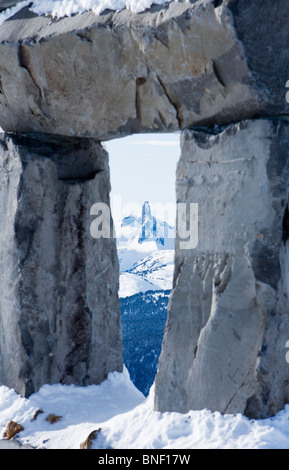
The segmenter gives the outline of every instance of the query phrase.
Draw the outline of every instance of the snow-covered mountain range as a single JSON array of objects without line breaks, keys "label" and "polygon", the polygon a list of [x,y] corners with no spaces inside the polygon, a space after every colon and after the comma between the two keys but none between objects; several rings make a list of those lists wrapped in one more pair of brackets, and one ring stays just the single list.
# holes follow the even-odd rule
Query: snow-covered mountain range
[{"label": "snow-covered mountain range", "polygon": [[174,263],[174,239],[175,229],[167,223],[156,218],[152,213],[149,202],[143,203],[142,212],[139,216],[131,215],[122,219],[121,224],[121,235],[117,240],[118,253],[120,264],[120,289],[119,294],[121,298],[134,295],[140,292],[145,292],[155,290],[164,290],[171,289]]}]

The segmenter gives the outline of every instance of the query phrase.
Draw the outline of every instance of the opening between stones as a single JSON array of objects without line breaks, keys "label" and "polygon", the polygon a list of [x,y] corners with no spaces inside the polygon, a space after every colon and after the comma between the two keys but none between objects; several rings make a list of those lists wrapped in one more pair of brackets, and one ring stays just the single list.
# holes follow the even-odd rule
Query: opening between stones
[{"label": "opening between stones", "polygon": [[121,304],[124,363],[130,374],[132,381],[146,397],[155,379],[167,315],[167,306],[173,279],[176,205],[175,186],[176,166],[180,156],[180,133],[172,134],[140,134],[103,143],[109,154],[111,185],[111,202],[119,261],[120,277],[119,295]]}]

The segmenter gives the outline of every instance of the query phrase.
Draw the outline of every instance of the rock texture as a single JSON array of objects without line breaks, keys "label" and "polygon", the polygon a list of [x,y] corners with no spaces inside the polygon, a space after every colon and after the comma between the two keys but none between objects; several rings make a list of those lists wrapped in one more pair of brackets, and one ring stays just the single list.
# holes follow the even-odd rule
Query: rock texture
[{"label": "rock texture", "polygon": [[2,11],[8,8],[10,8],[16,5],[16,4],[21,2],[21,0],[0,0],[0,11]]},{"label": "rock texture", "polygon": [[[184,129],[177,181],[177,202],[199,203],[199,243],[197,249],[183,250],[177,237],[175,277],[159,370],[156,379],[156,409],[178,411],[207,408],[225,413],[241,412],[252,418],[272,416],[288,402],[288,366],[285,360],[285,344],[289,338],[288,311],[289,280],[288,269],[289,212],[288,201],[288,121],[279,117],[289,114],[285,97],[289,66],[288,0],[253,2],[246,0],[191,0],[155,6],[141,14],[107,11],[97,17],[91,12],[69,18],[40,17],[25,8],[0,26],[0,125],[5,131],[18,133],[0,139],[0,267],[0,382],[28,395],[45,383],[55,382],[85,384],[100,382],[109,371],[122,369],[119,304],[117,299],[118,267],[115,244],[111,239],[93,240],[89,232],[89,208],[96,202],[109,202],[109,183],[107,157],[95,139],[103,140],[139,132],[166,132]],[[18,2],[3,0],[0,9]]]},{"label": "rock texture", "polygon": [[289,307],[288,260],[289,220],[288,216],[289,176],[288,146],[289,126],[288,120],[263,120],[259,119],[231,125],[214,133],[209,132],[185,131],[182,137],[182,153],[177,172],[177,202],[199,203],[199,243],[195,250],[180,250],[177,237],[174,282],[159,369],[156,380],[156,410],[185,412],[189,410],[206,408],[223,413],[242,413],[252,418],[263,418],[276,414],[289,400],[289,367],[285,359],[286,351],[285,346],[289,336]]},{"label": "rock texture", "polygon": [[90,207],[98,201],[109,203],[109,173],[106,153],[98,143],[90,139],[67,139],[42,136],[1,136],[0,143],[0,186],[1,190],[0,253],[0,383],[11,387],[23,395],[28,396],[46,383],[59,383],[84,385],[102,382],[109,372],[122,369],[122,346],[120,324],[120,310],[118,296],[118,261],[114,239],[93,239],[90,234]]},{"label": "rock texture", "polygon": [[4,433],[4,437],[8,440],[10,440],[18,434],[23,431],[24,431],[24,427],[18,423],[13,421],[10,421],[7,425],[6,430]]},{"label": "rock texture", "polygon": [[98,438],[101,433],[102,429],[100,427],[99,429],[92,431],[85,440],[80,445],[80,449],[85,450],[93,449],[92,448],[93,444],[96,439]]},{"label": "rock texture", "polygon": [[22,444],[18,441],[14,439],[10,441],[4,440],[5,439],[1,440],[0,441],[0,450],[32,450],[36,448],[26,444]]},{"label": "rock texture", "polygon": [[[280,113],[285,111],[284,88],[287,80],[289,61],[287,51],[289,32],[284,19],[288,7],[285,0],[273,5],[269,0],[262,1],[262,8],[255,2],[227,0],[223,2],[205,0],[194,2],[172,2],[162,6],[155,6],[140,15],[126,10],[119,12],[107,11],[99,17],[90,12],[73,17],[54,20],[50,17],[39,17],[26,8],[0,27],[0,125],[5,131],[36,132],[74,136],[94,136],[104,140],[119,135],[150,131],[168,132],[198,125],[224,124],[265,113]],[[273,13],[275,22],[266,21]],[[254,24],[257,16],[258,27]]]}]

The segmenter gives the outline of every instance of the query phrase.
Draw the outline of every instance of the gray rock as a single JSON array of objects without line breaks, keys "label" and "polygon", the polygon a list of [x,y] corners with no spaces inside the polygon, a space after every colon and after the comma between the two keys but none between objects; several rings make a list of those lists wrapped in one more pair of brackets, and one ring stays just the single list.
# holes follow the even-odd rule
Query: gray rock
[{"label": "gray rock", "polygon": [[16,4],[21,2],[21,0],[0,0],[0,11],[2,11],[8,8],[10,8],[16,5]]},{"label": "gray rock", "polygon": [[168,318],[156,381],[155,396],[155,406],[157,410],[186,412],[191,409],[201,409],[206,408],[223,413],[242,413],[251,418],[264,418],[274,415],[289,402],[289,385],[288,381],[289,365],[286,361],[286,343],[289,338],[289,286],[288,282],[289,224],[288,198],[289,194],[289,167],[288,154],[289,122],[281,119],[272,120],[259,119],[231,125],[217,132],[185,131],[182,136],[182,153],[177,172],[177,202],[199,203],[199,240],[197,248],[189,250],[180,249],[180,236],[176,241],[176,263],[174,277],[174,285],[169,304]]},{"label": "gray rock", "polygon": [[248,2],[247,0],[229,0],[226,3],[233,16],[234,26],[237,37],[242,45],[247,65],[257,83],[260,90],[263,89],[263,95],[264,99],[262,109],[260,114],[264,116],[273,115],[288,114],[289,107],[285,100],[284,90],[285,85],[289,78],[288,69],[288,54],[289,32],[287,26],[289,19],[289,13],[287,1],[283,0],[276,2],[269,0]]},{"label": "gray rock", "polygon": [[35,448],[27,444],[21,444],[19,441],[15,440],[10,440],[10,441],[3,439],[4,440],[0,440],[0,450],[31,450],[35,449]]},{"label": "gray rock", "polygon": [[1,189],[0,248],[1,271],[0,278],[0,382],[27,396],[36,391],[44,384],[57,383],[84,385],[100,383],[112,371],[122,371],[122,348],[118,291],[118,260],[114,239],[93,239],[90,233],[90,225],[93,219],[90,215],[91,205],[100,201],[109,204],[109,194],[110,188],[107,155],[100,144],[90,139],[67,139],[38,135],[34,136],[2,136],[0,140],[0,185]]},{"label": "gray rock", "polygon": [[[177,239],[175,275],[167,325],[156,383],[156,409],[178,411],[207,408],[225,413],[241,412],[251,417],[266,417],[274,414],[288,402],[287,366],[285,345],[288,339],[288,254],[289,227],[287,150],[288,146],[288,123],[284,120],[248,120],[255,116],[288,114],[285,85],[289,77],[287,0],[251,2],[245,0],[200,0],[155,6],[138,15],[126,10],[119,12],[107,11],[98,17],[91,12],[60,20],[36,15],[26,7],[0,27],[0,126],[8,132],[43,134],[32,137],[6,136],[1,139],[0,258],[0,381],[27,396],[45,383],[99,383],[110,370],[122,370],[119,303],[117,298],[118,266],[115,244],[111,239],[93,240],[89,233],[90,218],[86,211],[95,201],[108,202],[109,184],[107,157],[97,142],[87,138],[103,140],[139,132],[166,132],[200,126],[204,131],[185,131],[182,140],[182,157],[178,168],[177,201],[200,203],[199,244],[195,250],[182,250]],[[224,129],[213,131],[214,126],[239,122]],[[1,2],[4,9],[11,2]]]},{"label": "gray rock", "polygon": [[[127,10],[118,12],[108,11],[99,16],[89,12],[69,18],[53,20],[50,16],[40,17],[25,8],[0,27],[0,125],[5,131],[36,132],[74,136],[92,136],[105,140],[116,136],[151,131],[166,132],[203,125],[225,124],[266,112],[284,112],[286,107],[285,94],[286,73],[289,65],[285,46],[280,77],[274,79],[279,73],[279,42],[288,44],[288,30],[283,20],[283,8],[279,5],[274,10],[276,21],[260,28],[250,25],[249,39],[247,33],[246,13],[249,7],[244,4],[244,13],[236,7],[237,13],[233,9],[234,1],[219,2],[205,0],[194,2],[173,2],[160,6],[155,6],[140,15]],[[259,47],[255,53],[254,41],[255,35],[259,43],[271,44],[271,49],[266,51],[266,60],[274,56],[274,76],[266,66],[259,67],[260,61],[264,62],[263,50]],[[271,2],[265,2],[257,18],[271,16]],[[278,100],[272,102],[270,94],[273,89]],[[268,74],[271,79],[264,82]]]}]

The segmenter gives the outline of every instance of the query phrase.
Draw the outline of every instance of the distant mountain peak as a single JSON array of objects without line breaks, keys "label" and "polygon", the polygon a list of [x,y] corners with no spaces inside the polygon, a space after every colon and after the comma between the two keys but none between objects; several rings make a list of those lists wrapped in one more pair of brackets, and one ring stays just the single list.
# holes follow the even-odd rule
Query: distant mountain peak
[{"label": "distant mountain peak", "polygon": [[145,219],[151,217],[151,209],[150,205],[148,201],[146,201],[143,203],[142,210],[142,223],[144,223]]},{"label": "distant mountain peak", "polygon": [[162,215],[158,217],[154,216],[154,206],[146,200],[143,205],[138,209],[138,213],[128,214],[121,221],[122,232],[121,237],[117,238],[118,253],[120,265],[120,297],[125,297],[149,290],[154,290],[171,289],[172,281],[174,262],[174,238],[175,232],[174,228],[164,221]]},{"label": "distant mountain peak", "polygon": [[167,229],[168,225],[164,222],[157,220],[155,216],[152,215],[150,205],[148,201],[145,201],[142,207],[142,222],[141,231],[138,240],[139,243],[142,243],[146,241],[151,241],[151,240],[155,241],[163,246],[164,246],[165,242],[165,230]]},{"label": "distant mountain peak", "polygon": [[[141,207],[139,207],[139,213],[134,212],[130,214],[128,212],[125,217],[121,219],[120,224],[121,228],[120,235],[117,239],[117,244],[121,260],[125,256],[124,252],[128,253],[133,253],[132,258],[136,257],[136,261],[143,258],[142,253],[151,253],[160,250],[173,250],[174,248],[175,228],[163,220],[164,218],[161,213],[158,218],[158,212],[154,213],[155,208],[157,212],[158,207],[145,201]],[[125,263],[124,271],[128,269],[128,264]],[[129,262],[130,267],[133,265]]]}]

